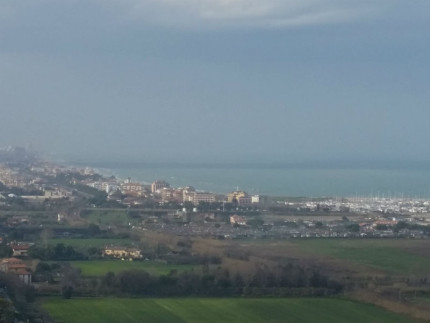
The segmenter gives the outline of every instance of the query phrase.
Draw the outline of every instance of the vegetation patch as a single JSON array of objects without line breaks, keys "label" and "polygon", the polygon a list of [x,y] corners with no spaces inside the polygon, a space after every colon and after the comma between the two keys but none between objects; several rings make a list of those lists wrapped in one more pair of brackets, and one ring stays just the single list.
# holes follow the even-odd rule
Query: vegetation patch
[{"label": "vegetation patch", "polygon": [[47,244],[54,246],[61,243],[67,246],[71,246],[75,248],[86,249],[91,247],[98,248],[103,248],[110,245],[117,246],[123,246],[125,247],[133,245],[131,239],[125,238],[127,239],[109,238],[110,239],[104,238],[84,238],[80,239],[76,238],[62,238],[54,239],[56,238],[48,240]]},{"label": "vegetation patch", "polygon": [[150,274],[155,276],[168,274],[171,270],[176,270],[179,272],[193,270],[197,266],[189,265],[177,265],[167,264],[163,262],[150,260],[146,261],[108,260],[95,260],[93,261],[71,261],[70,264],[75,267],[80,269],[83,276],[104,276],[109,272],[118,273],[122,271],[135,269],[144,270]]},{"label": "vegetation patch", "polygon": [[132,215],[129,210],[125,209],[126,210],[96,210],[86,211],[82,213],[82,217],[86,219],[88,222],[103,226],[130,226],[139,224],[140,219],[135,217],[131,216]]},{"label": "vegetation patch", "polygon": [[379,240],[373,239],[319,239],[303,240],[294,240],[295,244],[305,251],[352,262],[393,273],[400,274],[420,274],[427,273],[430,266],[430,258],[424,256],[413,252],[414,244],[418,249],[423,243],[422,239],[417,241],[413,240],[408,241],[402,240],[383,239]]}]

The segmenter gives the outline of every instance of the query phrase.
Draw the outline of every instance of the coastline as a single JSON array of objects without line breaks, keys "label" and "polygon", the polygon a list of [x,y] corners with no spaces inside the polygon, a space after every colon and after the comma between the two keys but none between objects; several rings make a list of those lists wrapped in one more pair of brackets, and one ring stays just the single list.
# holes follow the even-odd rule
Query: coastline
[{"label": "coastline", "polygon": [[162,164],[158,166],[154,164],[131,164],[127,163],[119,164],[115,167],[99,167],[102,165],[95,163],[88,163],[87,166],[104,175],[111,176],[124,180],[131,177],[132,181],[137,181],[146,185],[156,180],[165,180],[175,187],[192,186],[199,190],[203,190],[219,194],[225,194],[238,188],[252,194],[272,196],[282,196],[315,198],[370,197],[417,198],[430,198],[430,169],[418,168],[390,168],[384,169],[376,168],[334,168],[286,167],[282,168],[262,167],[238,167],[227,164],[214,167],[201,164],[197,166],[193,164]]}]

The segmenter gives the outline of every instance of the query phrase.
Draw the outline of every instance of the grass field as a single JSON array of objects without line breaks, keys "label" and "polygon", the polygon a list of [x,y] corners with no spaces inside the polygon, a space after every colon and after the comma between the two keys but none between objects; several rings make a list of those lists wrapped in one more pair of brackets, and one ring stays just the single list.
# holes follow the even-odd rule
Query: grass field
[{"label": "grass field", "polygon": [[122,246],[131,246],[133,242],[129,239],[113,239],[99,238],[89,239],[67,238],[60,238],[58,239],[49,239],[48,242],[49,245],[55,245],[59,243],[62,243],[67,246],[69,245],[76,248],[82,248],[87,249],[90,247],[102,248],[107,245]]},{"label": "grass field", "polygon": [[93,210],[83,215],[83,217],[90,222],[99,225],[111,225],[128,226],[129,224],[134,225],[138,224],[140,221],[140,219],[132,218],[128,216],[128,210]]},{"label": "grass field", "polygon": [[173,265],[155,261],[132,261],[110,260],[95,260],[91,261],[74,261],[68,262],[73,266],[80,269],[83,276],[102,276],[110,271],[116,273],[124,270],[137,269],[144,270],[153,275],[161,275],[166,274],[175,269],[179,271],[190,271],[193,269],[199,269],[199,266],[189,265]]},{"label": "grass field", "polygon": [[293,323],[323,323],[327,322],[334,323],[360,323],[364,322],[379,323],[385,322],[390,323],[399,323],[418,322],[406,317],[391,313],[371,305],[346,300],[332,299],[227,299],[199,299],[193,298],[171,299],[118,299],[114,298],[94,299],[47,299],[43,300],[43,306],[53,317],[58,322],[68,323],[81,322],[103,323],[124,322],[148,322],[155,323],[162,322],[198,323],[202,322],[215,323],[221,322],[226,323],[249,323],[253,322],[258,323],[282,322]]},{"label": "grass field", "polygon": [[383,239],[379,240],[375,239],[322,239],[316,240],[295,240],[294,244],[298,245],[304,251],[335,258],[398,274],[425,274],[430,272],[430,257],[419,253],[421,249],[430,247],[430,243],[425,240],[403,240]]}]

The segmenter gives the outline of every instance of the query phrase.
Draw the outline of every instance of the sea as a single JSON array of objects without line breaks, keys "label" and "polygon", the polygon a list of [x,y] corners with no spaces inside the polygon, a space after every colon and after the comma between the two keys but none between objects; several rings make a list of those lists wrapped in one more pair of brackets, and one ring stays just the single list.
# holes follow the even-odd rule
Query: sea
[{"label": "sea", "polygon": [[156,180],[165,180],[175,187],[192,186],[198,190],[224,194],[236,190],[243,190],[251,194],[297,197],[371,197],[430,199],[430,167],[426,163],[412,164],[369,164],[355,165],[335,164],[331,165],[293,164],[209,164],[141,163],[93,163],[89,165],[104,174],[113,175],[122,179],[130,178],[134,181],[145,183],[150,183]]}]

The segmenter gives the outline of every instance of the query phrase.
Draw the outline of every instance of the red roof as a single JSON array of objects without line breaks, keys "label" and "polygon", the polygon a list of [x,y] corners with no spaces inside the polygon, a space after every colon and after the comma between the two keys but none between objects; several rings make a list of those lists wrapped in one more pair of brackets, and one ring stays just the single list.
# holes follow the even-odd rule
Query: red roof
[{"label": "red roof", "polygon": [[28,245],[16,245],[12,246],[13,250],[27,250],[31,247]]},{"label": "red roof", "polygon": [[8,269],[17,269],[22,268],[26,268],[28,267],[24,264],[10,264],[6,267],[8,267]]},{"label": "red roof", "polygon": [[17,258],[11,257],[13,258],[6,258],[2,260],[2,263],[15,264],[23,263],[21,262],[23,261]]}]

